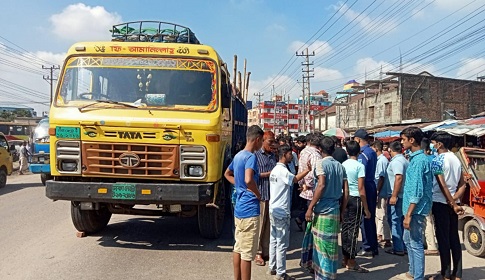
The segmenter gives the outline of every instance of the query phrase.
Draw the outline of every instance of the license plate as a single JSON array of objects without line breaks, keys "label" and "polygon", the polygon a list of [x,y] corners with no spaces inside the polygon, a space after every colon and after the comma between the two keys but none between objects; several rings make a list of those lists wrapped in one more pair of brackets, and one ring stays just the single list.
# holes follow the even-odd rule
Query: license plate
[{"label": "license plate", "polygon": [[112,197],[113,199],[134,200],[136,197],[136,185],[134,184],[113,184],[112,189]]}]

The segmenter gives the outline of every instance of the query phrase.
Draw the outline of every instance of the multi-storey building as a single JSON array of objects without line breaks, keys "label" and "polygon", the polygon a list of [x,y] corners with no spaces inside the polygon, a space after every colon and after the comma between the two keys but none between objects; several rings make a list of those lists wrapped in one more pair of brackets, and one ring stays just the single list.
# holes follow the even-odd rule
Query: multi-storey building
[{"label": "multi-storey building", "polygon": [[[314,130],[314,123],[313,119],[315,113],[322,110],[331,104],[325,100],[319,95],[312,95],[310,98],[310,110],[303,115],[303,101],[301,98],[297,100],[283,101],[281,96],[275,96],[272,101],[263,101],[248,111],[248,121],[249,125],[259,124],[264,130],[271,130],[278,134],[293,134],[304,133]],[[303,118],[306,114],[305,128],[303,124]],[[308,104],[305,111],[308,111]]]}]

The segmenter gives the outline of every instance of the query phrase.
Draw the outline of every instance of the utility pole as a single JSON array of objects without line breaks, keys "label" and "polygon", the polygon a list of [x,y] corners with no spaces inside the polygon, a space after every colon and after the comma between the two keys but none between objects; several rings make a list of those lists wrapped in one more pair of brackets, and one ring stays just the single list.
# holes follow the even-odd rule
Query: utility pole
[{"label": "utility pole", "polygon": [[[296,56],[301,56],[305,57],[305,62],[302,63],[302,66],[306,66],[306,67],[302,69],[303,74],[305,79],[304,82],[306,81],[307,85],[306,87],[307,91],[307,95],[308,101],[306,102],[308,107],[307,112],[308,116],[308,129],[304,129],[311,133],[310,112],[310,92],[311,94],[310,85],[310,78],[314,78],[314,74],[311,75],[309,74],[315,70],[310,68],[313,64],[313,62],[310,63],[310,59],[309,61],[310,56],[315,56],[315,54],[313,51],[310,55],[308,52],[308,48],[306,48],[305,51],[300,54],[296,53]],[[304,116],[304,120],[305,118],[306,120],[307,116],[305,113]],[[305,99],[305,96],[303,96],[303,99]]]},{"label": "utility pole", "polygon": [[[301,116],[303,130],[300,126],[299,124],[298,127],[298,131],[300,132],[304,132],[305,128],[305,77],[302,73],[302,83],[301,81],[302,87],[302,105],[301,109],[299,103],[298,106],[298,110],[299,108],[298,116],[298,120],[300,123],[300,118]],[[300,115],[300,108],[302,113]]]},{"label": "utility pole", "polygon": [[261,128],[261,102],[262,98],[264,95],[263,93],[259,92],[258,93],[254,93],[254,96],[257,97],[258,101],[258,124]]},{"label": "utility pole", "polygon": [[42,69],[49,69],[50,71],[50,75],[43,75],[43,79],[47,81],[50,85],[50,100],[49,98],[50,103],[52,103],[53,93],[53,82],[58,80],[56,79],[58,78],[54,78],[54,74],[53,76],[54,70],[59,70],[61,66],[57,65],[53,65],[50,67],[46,67],[43,65],[42,64]]},{"label": "utility pole", "polygon": [[273,129],[275,134],[277,133],[276,130],[276,109],[277,101],[276,94],[274,89],[274,85],[272,85],[272,94],[274,101],[273,99],[274,105],[274,122]]},{"label": "utility pole", "polygon": [[[287,97],[287,102],[286,106],[287,112],[287,121],[286,123],[288,137],[290,134],[291,136],[290,132],[289,119],[290,121],[289,117],[290,103],[290,97],[288,92]],[[285,90],[285,96],[286,94],[286,88]]]}]

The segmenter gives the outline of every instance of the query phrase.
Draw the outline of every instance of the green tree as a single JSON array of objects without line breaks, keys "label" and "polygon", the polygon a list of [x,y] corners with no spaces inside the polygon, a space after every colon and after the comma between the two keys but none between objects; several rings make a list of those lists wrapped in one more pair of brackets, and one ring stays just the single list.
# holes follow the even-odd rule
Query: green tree
[{"label": "green tree", "polygon": [[23,109],[15,109],[13,113],[16,117],[32,117],[32,115],[31,111]]},{"label": "green tree", "polygon": [[12,112],[8,111],[4,111],[0,113],[0,120],[1,118],[4,122],[5,121],[9,122],[14,120],[15,116]]}]

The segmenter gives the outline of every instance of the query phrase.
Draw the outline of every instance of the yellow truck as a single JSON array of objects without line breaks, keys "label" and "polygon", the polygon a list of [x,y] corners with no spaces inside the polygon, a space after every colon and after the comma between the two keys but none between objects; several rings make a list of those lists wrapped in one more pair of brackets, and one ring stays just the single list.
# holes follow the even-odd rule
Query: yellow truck
[{"label": "yellow truck", "polygon": [[137,21],[113,26],[112,41],[76,43],[68,51],[59,78],[49,117],[51,180],[46,182],[46,195],[50,200],[71,200],[71,217],[76,230],[89,234],[100,231],[108,224],[112,214],[152,215],[157,216],[170,215],[184,217],[197,215],[200,234],[208,238],[217,238],[221,234],[229,189],[222,174],[233,156],[236,143],[245,141],[247,123],[247,109],[236,88],[231,85],[227,66],[212,47],[201,44],[189,28],[167,22]]}]

